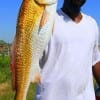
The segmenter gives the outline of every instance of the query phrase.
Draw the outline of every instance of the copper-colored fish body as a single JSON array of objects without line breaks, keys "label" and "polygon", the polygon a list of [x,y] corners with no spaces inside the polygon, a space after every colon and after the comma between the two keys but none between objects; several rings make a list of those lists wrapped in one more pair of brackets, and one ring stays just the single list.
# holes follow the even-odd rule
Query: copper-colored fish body
[{"label": "copper-colored fish body", "polygon": [[[40,20],[42,16],[44,9],[44,5],[38,5],[38,4],[33,1],[35,0],[24,0],[21,6],[18,18],[18,20],[16,32],[16,48],[15,65],[15,78],[16,94],[16,100],[26,100],[26,94],[28,90],[28,86],[31,80],[30,81],[29,75],[31,68],[32,55],[31,42],[31,36],[33,28],[37,29],[35,28],[36,24],[39,25]],[[38,26],[37,27],[38,29]]]},{"label": "copper-colored fish body", "polygon": [[[16,89],[16,93],[15,100],[26,100],[26,97],[30,83],[31,81],[35,83],[35,82],[39,83],[41,81],[40,77],[40,73],[39,60],[50,38],[52,31],[54,19],[54,14],[56,10],[56,2],[53,0],[23,0],[19,13],[18,19],[17,22],[16,33],[15,40],[13,44],[13,48],[14,48],[12,51],[15,49],[14,53],[12,58],[14,58],[14,61],[12,60],[14,63],[15,71],[14,75],[12,72],[13,78],[14,79],[15,79],[13,83],[15,87],[14,88]],[[51,2],[54,2],[55,6],[52,6],[53,3]],[[46,6],[47,3],[48,5],[48,1],[50,5]],[[43,2],[44,1],[46,2]]]}]

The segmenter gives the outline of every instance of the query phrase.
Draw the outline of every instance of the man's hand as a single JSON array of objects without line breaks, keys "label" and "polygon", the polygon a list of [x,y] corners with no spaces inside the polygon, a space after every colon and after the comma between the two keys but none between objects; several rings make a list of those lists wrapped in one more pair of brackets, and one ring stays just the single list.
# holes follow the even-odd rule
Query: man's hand
[{"label": "man's hand", "polygon": [[100,62],[96,63],[92,68],[93,74],[96,80],[100,87]]}]

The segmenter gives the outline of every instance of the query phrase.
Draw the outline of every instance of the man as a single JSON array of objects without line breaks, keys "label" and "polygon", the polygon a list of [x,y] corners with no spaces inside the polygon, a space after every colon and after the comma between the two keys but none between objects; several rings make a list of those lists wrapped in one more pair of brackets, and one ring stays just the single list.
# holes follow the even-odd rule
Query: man
[{"label": "man", "polygon": [[46,54],[46,60],[41,75],[42,73],[42,79],[40,93],[37,100],[95,100],[95,96],[93,84],[92,68],[93,70],[94,76],[95,76],[99,84],[100,82],[100,54],[98,48],[98,35],[99,33],[97,24],[94,19],[87,15],[81,12],[81,8],[85,2],[87,0],[64,0],[64,2],[63,7],[59,10],[57,11],[56,18],[53,35],[52,36],[50,42],[48,46],[48,51]]}]

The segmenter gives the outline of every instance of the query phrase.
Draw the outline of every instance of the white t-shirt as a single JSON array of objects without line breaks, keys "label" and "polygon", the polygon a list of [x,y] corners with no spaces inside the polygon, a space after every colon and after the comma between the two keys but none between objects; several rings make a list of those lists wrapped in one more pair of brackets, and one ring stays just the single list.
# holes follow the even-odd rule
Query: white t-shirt
[{"label": "white t-shirt", "polygon": [[76,23],[61,10],[58,10],[56,16],[55,26],[54,27],[54,31],[49,44],[48,48],[48,52],[47,54],[48,56],[44,65],[44,67],[42,71],[42,83],[41,100],[95,100],[94,88],[93,87],[92,67],[92,65],[96,64],[99,60],[100,62],[100,56],[98,48],[98,37],[99,31],[98,33],[98,28],[97,24],[94,19],[93,19],[89,16],[86,15],[82,13],[83,17],[80,23]]}]

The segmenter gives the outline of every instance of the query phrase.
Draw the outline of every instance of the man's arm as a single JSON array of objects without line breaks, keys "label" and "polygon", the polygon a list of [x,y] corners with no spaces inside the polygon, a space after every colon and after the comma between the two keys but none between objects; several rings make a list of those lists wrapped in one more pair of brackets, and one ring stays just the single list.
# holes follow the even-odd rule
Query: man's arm
[{"label": "man's arm", "polygon": [[100,87],[100,62],[99,62],[95,64],[92,68],[93,73],[94,77],[99,85]]}]

